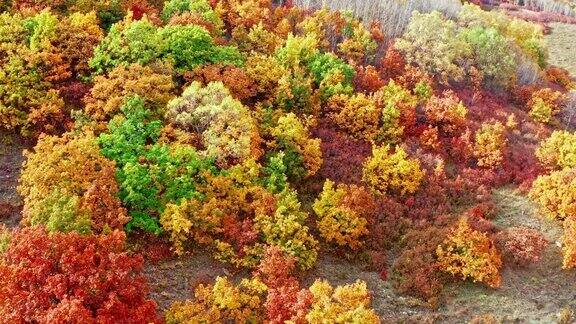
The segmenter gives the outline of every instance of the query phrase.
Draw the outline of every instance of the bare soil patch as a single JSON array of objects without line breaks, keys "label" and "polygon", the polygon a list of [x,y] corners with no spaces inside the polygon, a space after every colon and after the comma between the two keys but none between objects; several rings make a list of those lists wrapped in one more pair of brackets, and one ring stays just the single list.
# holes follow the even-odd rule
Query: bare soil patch
[{"label": "bare soil patch", "polygon": [[9,135],[0,131],[0,223],[9,227],[13,227],[17,226],[21,218],[22,200],[16,190],[23,160],[22,150],[26,147],[21,139],[13,135]]}]

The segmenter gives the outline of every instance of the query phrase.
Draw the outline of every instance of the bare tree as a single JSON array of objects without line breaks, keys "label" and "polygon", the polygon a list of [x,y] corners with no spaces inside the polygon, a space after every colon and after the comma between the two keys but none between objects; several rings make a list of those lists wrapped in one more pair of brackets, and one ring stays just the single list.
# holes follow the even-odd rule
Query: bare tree
[{"label": "bare tree", "polygon": [[375,19],[381,22],[384,32],[387,37],[397,37],[403,34],[405,29],[408,24],[414,10],[425,13],[436,10],[441,12],[448,17],[453,18],[457,16],[461,8],[461,4],[460,0],[294,0],[294,4],[300,6],[319,9],[324,6],[334,10],[351,10],[357,16],[366,21],[370,21]]}]

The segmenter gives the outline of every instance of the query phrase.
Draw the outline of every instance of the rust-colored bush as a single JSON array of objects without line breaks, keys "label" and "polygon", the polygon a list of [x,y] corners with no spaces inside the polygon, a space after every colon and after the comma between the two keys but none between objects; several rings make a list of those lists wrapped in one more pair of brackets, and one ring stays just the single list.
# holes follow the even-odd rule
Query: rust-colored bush
[{"label": "rust-colored bush", "polygon": [[391,46],[386,52],[382,60],[382,73],[387,77],[392,78],[396,78],[404,74],[406,70],[406,62],[402,54],[392,46]]},{"label": "rust-colored bush", "polygon": [[545,70],[546,75],[546,79],[550,82],[557,84],[565,89],[569,89],[572,84],[573,86],[574,82],[568,71],[562,68],[551,66]]},{"label": "rust-colored bush", "polygon": [[301,289],[298,281],[293,275],[296,265],[296,260],[293,258],[284,254],[281,249],[275,246],[267,247],[262,260],[255,274],[261,279],[268,289],[266,300],[264,303],[267,319],[272,323],[284,323],[289,320],[298,323],[302,323],[312,301],[312,296],[309,291],[305,289]]},{"label": "rust-colored bush", "polygon": [[441,97],[433,96],[430,98],[424,107],[424,111],[427,119],[430,124],[437,127],[444,134],[449,135],[453,134],[464,126],[466,122],[466,118],[468,110],[464,105],[452,91],[445,91]]},{"label": "rust-colored bush", "polygon": [[219,81],[223,83],[225,87],[229,89],[233,97],[243,102],[255,96],[257,92],[255,81],[242,69],[229,65],[214,64],[216,65],[207,65],[197,68],[191,73],[185,73],[184,77],[188,81],[200,81],[205,85],[211,82]]},{"label": "rust-colored bush", "polygon": [[380,89],[385,83],[382,79],[378,70],[373,66],[369,65],[367,66],[363,66],[357,67],[355,76],[354,81],[355,88],[358,90],[368,94],[373,93]]},{"label": "rust-colored bush", "polygon": [[407,232],[404,238],[407,246],[404,248],[392,266],[390,277],[394,289],[400,293],[410,295],[427,301],[433,306],[437,303],[444,284],[441,276],[441,272],[436,261],[435,251],[437,246],[441,243],[446,234],[446,230],[442,227],[429,224],[425,226],[419,226]]},{"label": "rust-colored bush", "polygon": [[153,109],[157,110],[157,114],[161,115],[166,105],[174,96],[175,84],[172,79],[172,69],[168,66],[159,65],[151,66],[142,66],[138,64],[133,64],[126,67],[122,65],[115,68],[107,76],[96,76],[94,79],[94,84],[89,95],[84,100],[86,104],[85,109],[86,113],[96,120],[103,121],[109,120],[116,114],[120,112],[120,108],[128,97],[137,95],[146,100],[147,104]]},{"label": "rust-colored bush", "polygon": [[531,228],[521,227],[511,227],[501,232],[497,236],[497,241],[503,254],[504,259],[516,265],[522,266],[526,266],[539,261],[543,251],[549,243],[540,232]]}]

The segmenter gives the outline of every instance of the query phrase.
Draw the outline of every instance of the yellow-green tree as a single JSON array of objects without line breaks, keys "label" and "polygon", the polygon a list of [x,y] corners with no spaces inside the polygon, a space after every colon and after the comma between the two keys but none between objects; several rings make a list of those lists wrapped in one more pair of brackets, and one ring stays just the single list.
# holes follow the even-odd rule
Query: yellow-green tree
[{"label": "yellow-green tree", "polygon": [[549,137],[541,142],[535,153],[541,163],[548,168],[553,169],[576,167],[576,134],[563,130],[558,130],[553,132]]},{"label": "yellow-green tree", "polygon": [[364,164],[362,180],[369,188],[378,193],[383,194],[387,194],[397,193],[401,195],[412,194],[418,190],[421,184],[424,179],[425,173],[420,166],[420,162],[418,159],[410,158],[403,148],[397,146],[393,151],[388,144],[385,146],[374,146],[372,150],[372,155]]},{"label": "yellow-green tree", "polygon": [[576,170],[573,168],[567,168],[553,172],[548,175],[541,175],[535,180],[529,193],[529,195],[538,205],[542,214],[550,219],[558,219],[562,220],[571,217],[576,217]]},{"label": "yellow-green tree", "polygon": [[325,280],[316,280],[309,289],[313,296],[311,308],[306,316],[306,320],[310,323],[365,323],[369,324],[376,323],[380,323],[380,319],[373,309],[370,308],[370,295],[367,289],[366,283],[359,280],[352,284],[341,286],[334,288]]},{"label": "yellow-green tree", "polygon": [[498,122],[492,123],[483,123],[480,129],[476,132],[475,139],[474,149],[473,153],[477,159],[478,166],[492,168],[499,166],[503,160],[503,154],[507,144],[506,129],[502,123]]}]

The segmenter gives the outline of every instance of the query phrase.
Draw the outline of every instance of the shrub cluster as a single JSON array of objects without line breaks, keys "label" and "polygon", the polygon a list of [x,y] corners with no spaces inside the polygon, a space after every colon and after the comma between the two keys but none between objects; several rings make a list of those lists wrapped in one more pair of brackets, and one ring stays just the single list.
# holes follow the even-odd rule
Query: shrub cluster
[{"label": "shrub cluster", "polygon": [[564,97],[562,93],[548,88],[543,88],[533,93],[531,98],[528,103],[529,115],[535,120],[542,123],[550,123],[553,117],[557,115],[560,111],[564,100]]},{"label": "shrub cluster", "polygon": [[[47,136],[40,138],[33,152],[25,152],[26,159],[20,180],[19,191],[24,198],[23,222],[29,225],[45,225],[48,231],[52,232],[57,231],[63,232],[76,231],[80,233],[101,232],[106,229],[121,229],[129,220],[126,210],[121,204],[117,196],[119,189],[114,177],[115,167],[114,163],[101,155],[97,139],[93,134],[87,133],[81,136],[75,136],[69,133],[63,137]],[[78,166],[83,166],[79,171]]]},{"label": "shrub cluster", "polygon": [[195,299],[182,302],[175,302],[165,313],[167,323],[196,322],[220,322],[224,321],[247,322],[256,322],[269,321],[278,323],[287,321],[298,323],[304,322],[317,323],[326,321],[337,322],[380,323],[379,319],[375,312],[370,307],[370,295],[364,282],[358,281],[353,284],[333,287],[325,280],[317,280],[307,289],[301,289],[299,284],[292,274],[294,267],[294,260],[286,257],[277,249],[269,248],[253,277],[249,279],[243,279],[239,284],[235,285],[226,277],[218,277],[213,284],[206,285],[202,284],[195,289]]},{"label": "shrub cluster", "polygon": [[[173,250],[175,259],[199,249],[234,267],[233,271],[255,271],[241,281],[223,277],[195,288],[195,299],[175,303],[164,315],[168,322],[341,322],[378,323],[367,286],[361,282],[335,287],[322,279],[305,288],[297,279],[297,271],[313,269],[321,251],[344,255],[375,270],[397,290],[437,305],[443,285],[453,276],[499,287],[501,258],[489,235],[493,233],[506,260],[524,265],[538,260],[546,244],[540,234],[523,228],[498,229],[491,221],[491,191],[506,185],[533,186],[529,194],[549,218],[564,220],[564,268],[574,267],[574,134],[557,130],[533,152],[534,141],[550,133],[551,125],[564,126],[555,116],[570,116],[565,100],[571,81],[566,72],[547,65],[541,27],[466,3],[449,19],[438,12],[414,14],[404,34],[396,40],[387,37],[380,22],[364,23],[349,11],[307,10],[273,0],[66,1],[14,0],[0,5],[0,54],[0,127],[28,136],[34,148],[26,152],[18,191],[23,196],[22,230],[0,230],[0,314],[9,322],[158,322],[154,304],[146,299],[138,248]],[[124,246],[126,232],[130,237],[131,246]],[[457,216],[463,219],[452,227]]]},{"label": "shrub cluster", "polygon": [[466,279],[471,278],[474,282],[479,281],[491,287],[496,288],[501,285],[500,269],[502,265],[501,257],[494,244],[488,236],[471,228],[466,218],[462,218],[453,230],[448,235],[445,241],[437,248],[436,252],[441,269],[453,275]]},{"label": "shrub cluster", "polygon": [[513,86],[517,80],[516,73],[523,62],[527,61],[544,68],[547,55],[543,37],[543,32],[540,26],[514,18],[510,18],[501,12],[493,11],[485,11],[473,4],[465,4],[455,20],[446,19],[438,10],[428,13],[417,13],[412,16],[405,32],[395,43],[395,48],[405,54],[407,62],[415,64],[435,76],[444,83],[451,81],[460,82],[468,78],[473,85],[476,79],[486,86],[494,88]]},{"label": "shrub cluster", "polygon": [[314,203],[313,208],[318,218],[317,224],[321,237],[328,242],[341,246],[348,246],[353,249],[358,248],[362,243],[360,239],[364,235],[368,234],[367,226],[368,222],[368,218],[372,212],[375,205],[371,196],[364,188],[352,185],[350,186],[339,184],[335,189],[334,182],[327,180],[319,197]]},{"label": "shrub cluster", "polygon": [[477,164],[482,167],[493,168],[500,165],[504,159],[504,151],[507,145],[506,130],[505,126],[499,122],[492,123],[483,123],[475,136],[474,152],[473,153],[477,160]]},{"label": "shrub cluster", "polygon": [[364,164],[363,175],[362,179],[370,189],[381,194],[390,193],[399,193],[400,195],[411,194],[417,191],[426,173],[421,169],[419,160],[409,158],[407,153],[401,147],[397,147],[393,150],[388,146],[373,146],[372,155]]},{"label": "shrub cluster", "polygon": [[524,227],[511,227],[498,234],[497,239],[498,243],[501,247],[504,258],[509,260],[514,263],[521,266],[526,266],[539,261],[545,248],[547,247],[548,242],[539,231]]},{"label": "shrub cluster", "polygon": [[143,257],[134,257],[124,251],[125,234],[119,231],[100,236],[82,236],[76,233],[63,233],[49,234],[40,227],[31,227],[15,231],[0,258],[0,314],[4,320],[11,322],[24,322],[28,321],[41,322],[116,322],[128,319],[138,322],[161,322],[156,314],[156,302],[146,299],[147,285],[141,272]]}]

